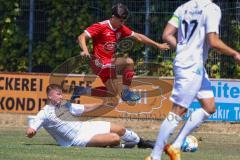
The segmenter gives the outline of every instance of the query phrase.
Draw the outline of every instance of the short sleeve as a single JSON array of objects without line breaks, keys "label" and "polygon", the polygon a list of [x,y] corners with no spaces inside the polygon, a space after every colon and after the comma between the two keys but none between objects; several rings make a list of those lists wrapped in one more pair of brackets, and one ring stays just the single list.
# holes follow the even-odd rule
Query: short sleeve
[{"label": "short sleeve", "polygon": [[179,27],[179,23],[180,11],[180,7],[176,9],[173,15],[168,22],[170,24],[177,28]]},{"label": "short sleeve", "polygon": [[102,32],[102,25],[100,23],[96,23],[88,27],[85,31],[85,32],[88,36],[92,38],[96,36],[97,35]]},{"label": "short sleeve", "polygon": [[133,35],[134,33],[131,29],[124,25],[123,25],[121,29],[122,35],[121,39],[122,38],[128,37]]},{"label": "short sleeve", "polygon": [[221,17],[221,11],[219,7],[217,6],[212,6],[214,7],[209,7],[206,12],[206,33],[214,32],[218,34],[219,34],[219,28]]},{"label": "short sleeve", "polygon": [[69,110],[72,115],[76,115],[77,116],[81,115],[84,111],[84,105],[72,103],[71,104],[69,107]]}]

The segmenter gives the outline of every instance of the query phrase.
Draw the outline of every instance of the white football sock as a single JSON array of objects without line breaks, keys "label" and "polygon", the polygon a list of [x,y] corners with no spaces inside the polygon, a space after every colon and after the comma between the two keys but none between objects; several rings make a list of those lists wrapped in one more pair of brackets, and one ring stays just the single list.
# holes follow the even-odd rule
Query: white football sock
[{"label": "white football sock", "polygon": [[189,117],[187,121],[180,131],[176,139],[173,144],[172,144],[174,148],[178,148],[180,149],[185,138],[187,136],[196,128],[200,126],[200,125],[211,115],[207,113],[204,109],[200,108],[201,109],[198,109],[192,113],[190,117]]},{"label": "white football sock", "polygon": [[151,154],[152,159],[155,160],[160,160],[162,155],[162,153],[166,144],[167,144],[168,139],[178,125],[181,120],[181,117],[170,111],[167,117],[163,122],[160,127],[156,143],[153,150]]},{"label": "white football sock", "polygon": [[135,142],[133,143],[138,144],[140,140],[140,138],[136,133],[131,130],[126,129],[126,130],[125,134],[121,137],[122,140],[126,142]]}]

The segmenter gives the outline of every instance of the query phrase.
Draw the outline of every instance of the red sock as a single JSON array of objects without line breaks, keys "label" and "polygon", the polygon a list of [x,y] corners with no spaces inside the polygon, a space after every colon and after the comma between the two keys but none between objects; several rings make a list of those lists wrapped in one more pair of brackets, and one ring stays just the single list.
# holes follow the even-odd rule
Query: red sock
[{"label": "red sock", "polygon": [[130,69],[125,69],[123,72],[123,78],[122,76],[123,80],[122,78],[123,82],[123,85],[126,85],[130,86],[134,75],[134,71]]}]

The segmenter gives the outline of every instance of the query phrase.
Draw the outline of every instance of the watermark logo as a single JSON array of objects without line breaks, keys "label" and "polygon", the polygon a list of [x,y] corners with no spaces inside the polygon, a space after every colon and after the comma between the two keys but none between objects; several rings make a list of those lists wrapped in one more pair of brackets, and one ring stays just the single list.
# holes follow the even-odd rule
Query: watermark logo
[{"label": "watermark logo", "polygon": [[[123,101],[121,97],[123,85],[122,82],[122,77],[124,65],[115,64],[116,61],[113,61],[112,64],[104,64],[101,60],[97,61],[102,65],[91,66],[94,64],[95,57],[89,58],[83,57],[79,55],[68,59],[60,65],[56,67],[54,71],[50,75],[49,80],[49,84],[59,84],[63,89],[64,94],[68,100],[74,103],[102,103],[104,107],[99,109],[94,112],[88,114],[88,116],[104,116],[112,113],[113,114],[122,115],[122,117],[132,115],[136,116],[140,116],[154,114],[161,114],[161,109],[165,104],[163,103],[168,103],[167,100],[172,87],[171,82],[157,77],[154,78],[144,77],[144,74],[140,75],[138,74],[134,77],[130,86],[130,90],[141,97],[139,100],[133,102],[131,101]],[[133,46],[133,42],[128,39],[124,41],[120,41],[117,45],[117,48],[123,51],[130,50]],[[108,77],[110,73],[115,72],[117,76],[108,78],[105,83],[101,82],[100,78],[97,77],[103,73]],[[161,65],[150,63],[144,63],[145,68],[151,68],[147,66],[154,66],[156,67]],[[98,67],[97,75],[93,76],[94,75],[94,70],[89,69],[94,67]],[[125,57],[120,57],[122,61]],[[91,74],[92,76],[88,76]],[[120,67],[121,69],[117,68]]]}]

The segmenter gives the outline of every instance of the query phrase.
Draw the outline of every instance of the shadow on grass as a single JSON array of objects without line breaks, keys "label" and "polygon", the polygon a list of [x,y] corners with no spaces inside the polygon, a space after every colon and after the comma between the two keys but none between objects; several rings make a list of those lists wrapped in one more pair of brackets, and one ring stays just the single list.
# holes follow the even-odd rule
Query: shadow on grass
[{"label": "shadow on grass", "polygon": [[45,143],[37,144],[26,143],[22,145],[29,146],[45,146],[43,145],[50,146],[57,146],[62,147],[56,144]]}]

